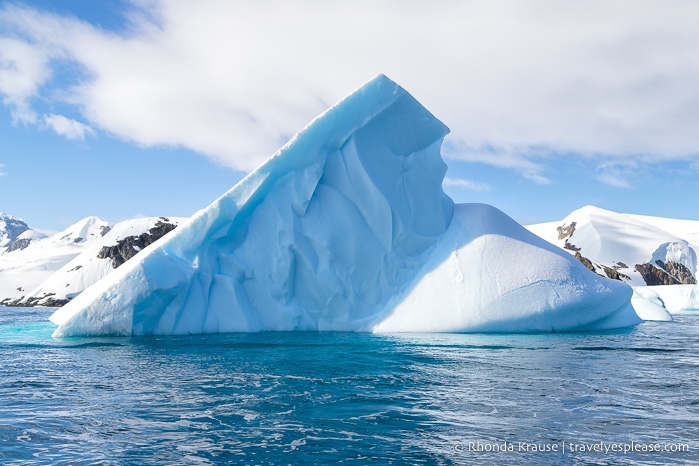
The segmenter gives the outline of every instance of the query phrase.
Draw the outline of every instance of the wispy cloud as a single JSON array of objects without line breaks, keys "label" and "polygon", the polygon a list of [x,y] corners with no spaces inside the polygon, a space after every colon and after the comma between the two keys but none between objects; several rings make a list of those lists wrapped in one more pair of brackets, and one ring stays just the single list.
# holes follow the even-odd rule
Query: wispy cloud
[{"label": "wispy cloud", "polygon": [[444,156],[448,159],[461,161],[481,163],[497,167],[513,169],[529,180],[537,184],[547,184],[551,181],[544,175],[546,168],[545,164],[532,159],[545,157],[545,152],[540,150],[535,151],[526,147],[515,148],[511,147],[499,147],[483,144],[475,148],[462,142],[447,141],[444,147]]},{"label": "wispy cloud", "polygon": [[5,176],[6,176],[6,174],[5,169],[4,171],[5,166],[4,164],[0,164],[0,177]]},{"label": "wispy cloud", "polygon": [[43,116],[43,122],[46,127],[51,129],[58,134],[63,136],[67,139],[72,140],[84,140],[86,135],[94,134],[94,131],[88,126],[75,120],[66,117],[62,115],[54,114],[48,114]]},{"label": "wispy cloud", "polygon": [[479,182],[471,180],[456,178],[446,177],[443,183],[445,186],[456,187],[462,188],[475,191],[486,191],[490,190],[490,186],[486,183]]},{"label": "wispy cloud", "polygon": [[[231,2],[224,0],[134,2],[128,25],[119,33],[109,32],[78,20],[6,3],[0,13],[0,92],[17,122],[42,125],[53,101],[73,105],[83,121],[63,136],[87,135],[90,127],[140,144],[185,146],[233,167],[248,169],[258,164],[321,110],[379,72],[399,82],[453,129],[449,140],[471,150],[450,155],[455,159],[475,161],[512,169],[536,183],[548,183],[547,158],[536,152],[543,146],[549,154],[575,153],[611,161],[638,153],[655,162],[682,158],[693,161],[699,151],[699,70],[697,58],[699,3],[670,0],[661,4],[650,0],[565,2],[551,0],[480,2],[449,0],[422,2],[356,0],[352,2]],[[56,67],[68,63],[84,71],[80,79],[68,83],[57,80]],[[599,178],[609,183],[614,174],[606,171]]]},{"label": "wispy cloud", "polygon": [[615,162],[608,162],[600,163],[597,167],[597,180],[603,183],[616,188],[629,189],[633,187],[633,181],[637,178],[636,173],[639,169],[639,163],[632,160],[621,161]]}]

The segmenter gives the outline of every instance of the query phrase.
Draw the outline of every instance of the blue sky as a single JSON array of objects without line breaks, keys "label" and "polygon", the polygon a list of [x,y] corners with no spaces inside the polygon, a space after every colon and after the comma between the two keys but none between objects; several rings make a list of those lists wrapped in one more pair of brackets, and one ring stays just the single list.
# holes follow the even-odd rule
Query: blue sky
[{"label": "blue sky", "polygon": [[323,110],[380,72],[402,85],[452,129],[442,150],[449,168],[444,189],[458,202],[483,202],[495,205],[522,223],[557,220],[586,204],[623,212],[699,220],[695,200],[699,198],[699,52],[699,3],[678,1],[559,2],[555,1],[462,1],[408,2],[401,0],[231,2],[226,0],[40,1],[0,1],[0,210],[23,218],[32,226],[56,231],[90,214],[115,222],[140,215],[188,216],[218,197]]}]

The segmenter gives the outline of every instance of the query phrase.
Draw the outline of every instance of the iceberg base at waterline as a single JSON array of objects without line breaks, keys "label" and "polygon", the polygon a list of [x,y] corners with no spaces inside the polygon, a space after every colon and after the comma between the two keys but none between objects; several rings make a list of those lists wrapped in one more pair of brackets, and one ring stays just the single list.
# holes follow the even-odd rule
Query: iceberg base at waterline
[{"label": "iceberg base at waterline", "polygon": [[628,326],[640,322],[630,305],[631,287],[594,275],[566,253],[536,237],[493,207],[475,204],[455,206],[441,187],[447,169],[439,151],[448,129],[406,91],[384,76],[378,76],[315,119],[272,157],[208,207],[70,302],[50,318],[59,325],[54,337],[94,335],[152,335],[271,331],[354,331],[527,332],[593,330]]}]

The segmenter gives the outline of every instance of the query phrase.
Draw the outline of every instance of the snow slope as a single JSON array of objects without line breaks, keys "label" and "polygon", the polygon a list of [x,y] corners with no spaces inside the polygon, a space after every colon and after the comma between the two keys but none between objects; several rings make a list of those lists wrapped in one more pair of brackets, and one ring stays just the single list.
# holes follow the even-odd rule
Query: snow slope
[{"label": "snow slope", "polygon": [[49,237],[33,241],[24,249],[11,251],[0,255],[0,300],[6,302],[20,298],[39,285],[56,271],[82,252],[91,244],[110,229],[109,223],[97,217],[87,217],[69,227],[63,231]]},{"label": "snow slope", "polygon": [[[81,253],[48,277],[45,281],[25,295],[20,304],[32,302],[36,305],[47,305],[62,301],[71,300],[87,288],[115,270],[115,265],[112,258],[100,254],[104,248],[116,246],[126,238],[133,238],[144,235],[161,225],[167,224],[176,226],[186,219],[180,218],[145,217],[122,221],[116,224],[103,236],[90,242]],[[140,249],[136,245],[136,250]]]},{"label": "snow slope", "polygon": [[446,168],[439,151],[447,129],[404,90],[384,76],[379,76],[318,117],[264,164],[181,227],[84,292],[50,318],[59,325],[54,336],[176,334],[276,330],[437,331],[538,331],[595,329],[631,325],[640,322],[630,305],[631,289],[624,284],[599,278],[565,253],[539,239],[495,209],[487,206],[455,206],[441,189]]},{"label": "snow slope", "polygon": [[685,267],[696,277],[697,273],[697,250],[699,250],[699,222],[618,213],[591,206],[587,206],[573,212],[560,222],[552,222],[526,226],[530,231],[573,254],[577,251],[592,262],[597,273],[608,277],[610,268],[621,274],[621,279],[632,285],[646,285],[646,282],[636,267],[637,264],[650,264],[658,268],[656,261],[673,261]]},{"label": "snow slope", "polygon": [[669,218],[648,216],[632,214],[624,214],[630,218],[635,219],[649,225],[654,226],[675,236],[683,239],[693,245],[699,245],[699,220],[690,220]]}]

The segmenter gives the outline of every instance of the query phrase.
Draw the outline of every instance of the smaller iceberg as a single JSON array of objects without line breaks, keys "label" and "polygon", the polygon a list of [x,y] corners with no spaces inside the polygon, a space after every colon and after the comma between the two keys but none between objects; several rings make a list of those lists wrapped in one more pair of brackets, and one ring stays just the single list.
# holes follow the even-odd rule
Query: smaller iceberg
[{"label": "smaller iceberg", "polygon": [[399,85],[380,75],[314,120],[270,159],[208,207],[88,289],[51,317],[58,326],[54,337],[89,335],[151,335],[267,331],[360,331],[521,332],[593,330],[627,326],[640,322],[630,305],[631,287],[595,276],[566,253],[536,237],[498,210],[485,205],[455,205],[441,188],[446,169],[439,150],[448,129]]}]

